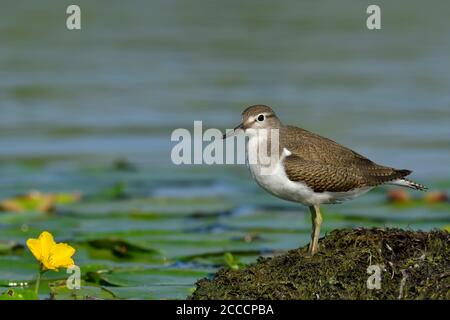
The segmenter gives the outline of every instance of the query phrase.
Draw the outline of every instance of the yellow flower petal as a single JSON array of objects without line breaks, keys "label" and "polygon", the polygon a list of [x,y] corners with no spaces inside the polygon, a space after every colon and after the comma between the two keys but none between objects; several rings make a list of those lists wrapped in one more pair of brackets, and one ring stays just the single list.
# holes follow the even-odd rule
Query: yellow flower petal
[{"label": "yellow flower petal", "polygon": [[68,267],[74,265],[74,260],[70,257],[75,253],[75,249],[67,244],[65,243],[59,243],[52,247],[50,258],[50,264],[56,268],[63,267],[67,268]]},{"label": "yellow flower petal", "polygon": [[42,261],[43,270],[45,271],[46,270],[51,270],[58,271],[58,269],[49,261],[51,260],[46,260]]},{"label": "yellow flower petal", "polygon": [[40,234],[38,241],[39,240],[41,244],[41,262],[45,262],[44,261],[49,259],[50,255],[51,249],[56,244],[53,237],[49,232],[45,231]]},{"label": "yellow flower petal", "polygon": [[37,239],[28,239],[26,243],[28,247],[36,259],[39,261],[41,260],[42,253],[41,246],[41,242]]},{"label": "yellow flower petal", "polygon": [[27,244],[30,250],[38,261],[42,264],[43,270],[55,270],[57,271],[59,267],[68,267],[74,265],[74,260],[70,257],[75,253],[75,249],[67,244],[63,243],[56,244],[52,235],[49,232],[45,231],[41,233],[38,239],[28,239]]}]

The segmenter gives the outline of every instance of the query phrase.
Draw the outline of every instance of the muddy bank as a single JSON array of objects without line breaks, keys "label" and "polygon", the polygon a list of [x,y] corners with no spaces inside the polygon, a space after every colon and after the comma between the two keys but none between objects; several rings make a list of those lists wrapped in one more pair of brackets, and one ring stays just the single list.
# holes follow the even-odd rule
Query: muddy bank
[{"label": "muddy bank", "polygon": [[[203,279],[197,282],[197,288],[190,298],[195,299],[450,299],[450,234],[444,231],[416,232],[397,229],[357,229],[353,230],[335,230],[320,240],[320,252],[311,258],[307,254],[307,247],[290,251],[283,255],[272,258],[260,258],[257,263],[239,270],[222,269],[216,273],[213,279]],[[378,270],[380,275],[378,284],[377,279]]]}]

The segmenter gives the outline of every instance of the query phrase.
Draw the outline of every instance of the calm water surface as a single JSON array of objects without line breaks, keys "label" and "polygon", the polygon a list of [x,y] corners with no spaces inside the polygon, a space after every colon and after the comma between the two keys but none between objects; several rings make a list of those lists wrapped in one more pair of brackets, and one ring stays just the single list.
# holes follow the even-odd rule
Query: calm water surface
[{"label": "calm water surface", "polygon": [[[68,31],[65,27],[67,1],[44,0],[32,2],[3,0],[0,16],[0,198],[7,197],[34,189],[45,191],[81,191],[87,198],[73,207],[61,209],[56,217],[0,215],[0,240],[21,243],[45,229],[79,246],[78,260],[82,266],[95,270],[94,265],[125,273],[102,281],[118,287],[115,296],[121,298],[185,297],[195,281],[223,264],[222,253],[232,251],[245,262],[252,262],[261,253],[293,248],[308,242],[309,218],[300,206],[277,200],[258,189],[243,166],[173,166],[170,159],[172,129],[182,127],[192,130],[193,120],[203,120],[204,128],[231,128],[239,122],[241,112],[247,105],[261,103],[272,105],[282,120],[328,136],[383,164],[414,170],[414,178],[436,189],[450,189],[450,42],[449,1],[378,2],[382,9],[382,31],[368,31],[365,26],[367,1],[200,1],[78,1],[82,11],[82,31]],[[393,226],[428,229],[450,224],[448,206],[418,206],[400,210],[385,203],[385,195],[380,190],[350,203],[326,209],[325,232],[339,227],[370,226]],[[93,249],[89,241],[95,237],[119,239],[160,251],[158,258],[148,259],[137,253],[128,261],[106,254],[107,249]],[[0,257],[0,280],[29,278],[27,264],[20,274],[9,273],[18,257],[6,254]],[[118,159],[127,159],[139,166],[136,172],[114,170],[111,165]],[[122,184],[127,200],[108,200],[105,194],[116,184]],[[150,263],[177,271],[195,270],[187,275],[153,273]],[[142,274],[133,274],[130,269],[143,268]],[[27,263],[32,264],[32,259],[24,253]]]}]

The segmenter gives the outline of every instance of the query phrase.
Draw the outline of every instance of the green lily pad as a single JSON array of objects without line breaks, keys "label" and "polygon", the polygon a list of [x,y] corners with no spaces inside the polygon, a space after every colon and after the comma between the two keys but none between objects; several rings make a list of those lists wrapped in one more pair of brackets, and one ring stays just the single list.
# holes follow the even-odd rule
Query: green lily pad
[{"label": "green lily pad", "polygon": [[17,212],[47,212],[52,211],[56,204],[66,204],[76,202],[80,199],[81,195],[77,193],[72,194],[66,193],[44,194],[46,193],[36,192],[34,191],[18,197],[7,199],[0,201],[0,211]]},{"label": "green lily pad", "polygon": [[140,286],[144,283],[147,285],[169,286],[176,285],[193,285],[199,278],[204,277],[211,273],[214,269],[204,270],[174,269],[148,269],[144,270],[120,270],[109,272],[97,272],[88,274],[87,279],[92,282],[110,286],[126,287],[135,286]]},{"label": "green lily pad", "polygon": [[110,291],[100,286],[94,286],[90,284],[86,284],[85,282],[81,282],[79,289],[69,289],[65,283],[66,282],[57,282],[50,285],[50,293],[51,299],[56,300],[93,300],[114,299],[115,295]]},{"label": "green lily pad", "polygon": [[38,295],[34,292],[36,291],[28,289],[20,288],[10,288],[3,292],[0,296],[0,300],[39,300]]},{"label": "green lily pad", "polygon": [[150,285],[148,286],[136,286],[120,287],[104,286],[108,291],[112,292],[117,299],[140,299],[144,300],[177,299],[184,299],[188,296],[194,291],[195,287],[194,285]]},{"label": "green lily pad", "polygon": [[9,254],[11,254],[18,251],[19,250],[24,248],[23,245],[20,244],[14,241],[0,241],[0,255]]},{"label": "green lily pad", "polygon": [[68,206],[59,206],[58,209],[68,214],[79,216],[102,216],[106,215],[110,216],[124,215],[129,216],[130,212],[134,216],[167,216],[171,215],[176,216],[212,216],[229,211],[233,208],[233,204],[221,198],[178,198],[157,197],[153,198],[146,198],[104,202],[87,202],[75,204]]},{"label": "green lily pad", "polygon": [[88,241],[88,244],[97,249],[107,249],[111,251],[115,255],[121,257],[128,257],[135,253],[139,253],[156,254],[160,253],[158,251],[152,248],[141,245],[137,245],[117,238],[111,238],[109,239],[96,239]]}]

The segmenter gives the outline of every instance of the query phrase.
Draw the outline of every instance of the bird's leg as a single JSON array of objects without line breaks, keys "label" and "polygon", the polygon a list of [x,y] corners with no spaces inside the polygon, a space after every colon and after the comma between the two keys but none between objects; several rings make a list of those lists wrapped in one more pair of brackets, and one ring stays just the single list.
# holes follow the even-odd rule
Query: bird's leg
[{"label": "bird's leg", "polygon": [[320,228],[323,220],[321,214],[320,210],[319,205],[309,206],[310,209],[312,222],[312,228],[311,241],[309,247],[309,251],[308,251],[311,256],[318,252],[318,242],[320,234]]}]

